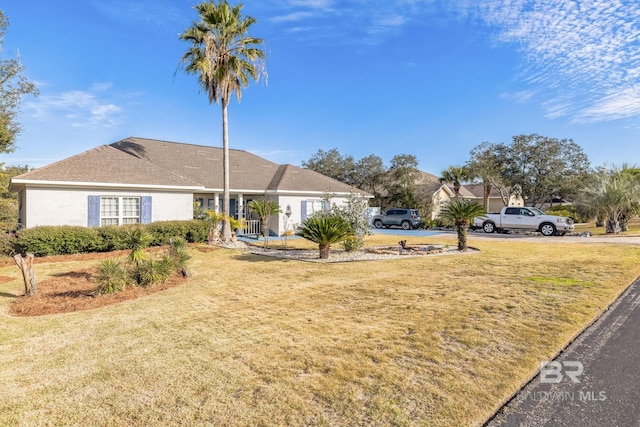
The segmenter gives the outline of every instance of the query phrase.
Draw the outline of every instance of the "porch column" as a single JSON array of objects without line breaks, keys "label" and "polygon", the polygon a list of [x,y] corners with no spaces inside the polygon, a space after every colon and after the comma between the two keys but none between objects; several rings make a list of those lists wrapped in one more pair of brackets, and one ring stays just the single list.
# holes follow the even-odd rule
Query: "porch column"
[{"label": "porch column", "polygon": [[220,211],[220,206],[219,195],[218,193],[214,193],[214,208],[215,212],[219,213]]},{"label": "porch column", "polygon": [[244,203],[243,194],[239,193],[238,196],[238,219],[241,219],[245,217],[244,212]]}]

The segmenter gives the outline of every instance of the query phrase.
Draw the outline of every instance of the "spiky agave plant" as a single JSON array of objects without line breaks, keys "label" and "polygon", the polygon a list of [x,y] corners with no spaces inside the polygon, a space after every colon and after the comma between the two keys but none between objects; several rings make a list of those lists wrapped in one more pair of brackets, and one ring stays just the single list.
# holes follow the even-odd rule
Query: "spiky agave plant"
[{"label": "spiky agave plant", "polygon": [[297,235],[318,244],[320,260],[329,258],[330,244],[338,243],[354,236],[353,228],[350,223],[340,216],[330,215],[328,216],[313,216],[306,219],[301,225]]}]

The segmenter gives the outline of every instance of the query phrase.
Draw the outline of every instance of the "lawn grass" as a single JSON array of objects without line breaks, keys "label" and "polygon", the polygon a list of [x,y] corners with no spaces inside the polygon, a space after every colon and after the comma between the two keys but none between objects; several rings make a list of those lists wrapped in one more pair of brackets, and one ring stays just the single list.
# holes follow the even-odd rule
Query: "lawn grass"
[{"label": "lawn grass", "polygon": [[[0,425],[103,425],[108,426],[223,425],[227,426],[368,425],[479,425],[534,372],[540,361],[549,359],[638,276],[640,247],[592,242],[576,244],[550,240],[542,243],[474,240],[472,235],[469,244],[482,250],[472,254],[336,264],[322,264],[262,257],[231,249],[202,252],[192,248],[191,270],[193,275],[186,284],[139,299],[91,311],[20,319],[6,315],[8,304],[23,289],[17,266],[0,268],[0,275],[15,278],[0,285]],[[35,265],[39,281],[50,275],[94,265],[94,261]],[[407,243],[455,243],[451,236],[410,238]],[[368,245],[396,244],[398,237],[376,235],[369,238]],[[305,241],[292,239],[287,244],[308,248]]]},{"label": "lawn grass", "polygon": [[595,222],[580,224],[576,224],[575,228],[575,232],[579,233],[588,232],[595,236],[640,236],[640,217],[633,217],[629,222],[628,226],[628,230],[617,234],[606,234],[606,227],[596,227]]}]

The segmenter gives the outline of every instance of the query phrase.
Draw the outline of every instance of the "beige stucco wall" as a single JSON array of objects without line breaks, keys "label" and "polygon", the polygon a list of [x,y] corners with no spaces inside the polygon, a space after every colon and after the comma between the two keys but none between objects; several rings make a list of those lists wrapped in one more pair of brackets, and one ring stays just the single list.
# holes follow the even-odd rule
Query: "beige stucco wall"
[{"label": "beige stucco wall", "polygon": [[25,227],[32,227],[44,225],[65,225],[88,226],[88,195],[111,196],[130,196],[134,197],[147,196],[152,196],[152,221],[179,220],[189,220],[193,218],[193,197],[192,193],[131,190],[83,189],[63,189],[40,187],[31,187],[23,190],[22,199],[22,220]]}]

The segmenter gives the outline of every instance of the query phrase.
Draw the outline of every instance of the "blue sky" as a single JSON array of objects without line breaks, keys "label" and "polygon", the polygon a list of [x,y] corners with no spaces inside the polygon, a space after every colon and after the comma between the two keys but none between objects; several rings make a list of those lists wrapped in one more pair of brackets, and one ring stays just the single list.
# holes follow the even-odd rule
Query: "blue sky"
[{"label": "blue sky", "polygon": [[[230,147],[251,151],[275,162],[299,165],[318,150],[335,148],[358,159],[369,154],[379,155],[387,164],[396,153],[417,155],[422,170],[436,174],[451,165],[465,163],[472,148],[484,141],[509,143],[513,135],[535,133],[557,138],[571,138],[583,148],[594,166],[640,162],[640,3],[635,0],[614,1],[526,0],[245,0],[243,11],[258,20],[251,34],[265,39],[268,78],[245,89],[241,102],[230,104]],[[39,87],[41,96],[25,98],[20,119],[25,128],[15,153],[0,155],[1,162],[38,167],[130,135],[221,147],[221,107],[210,104],[194,78],[178,70],[179,59],[188,46],[177,37],[197,16],[193,8],[197,0],[25,0],[8,2],[1,6],[11,23],[4,41],[4,59],[19,53],[28,77]]]}]

